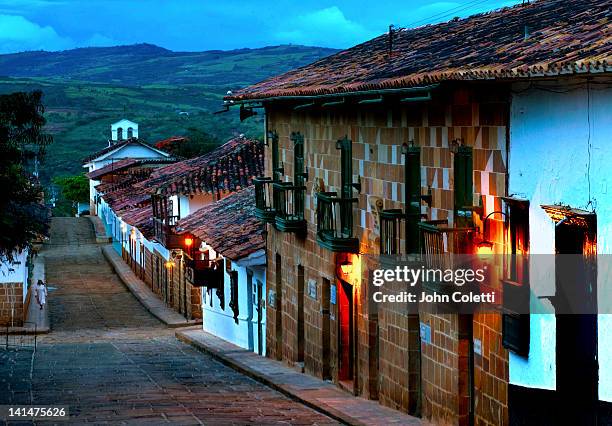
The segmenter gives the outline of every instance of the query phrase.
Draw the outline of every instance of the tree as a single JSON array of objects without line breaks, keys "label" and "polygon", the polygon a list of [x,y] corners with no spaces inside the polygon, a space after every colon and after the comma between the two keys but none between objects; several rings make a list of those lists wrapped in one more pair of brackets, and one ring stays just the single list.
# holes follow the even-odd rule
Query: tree
[{"label": "tree", "polygon": [[53,182],[61,188],[61,191],[64,198],[75,203],[88,201],[89,197],[89,181],[85,175],[81,174],[81,175],[58,177],[53,178]]},{"label": "tree", "polygon": [[85,175],[80,175],[57,177],[53,178],[53,183],[58,186],[60,190],[60,194],[59,198],[56,202],[53,212],[54,216],[73,216],[76,212],[76,207],[79,202],[86,202],[89,198],[89,181]]},{"label": "tree", "polygon": [[34,239],[47,232],[49,217],[48,210],[42,203],[42,189],[36,176],[29,172],[33,164],[42,161],[46,147],[52,142],[52,138],[41,130],[46,122],[43,116],[42,92],[34,91],[30,93],[20,92],[0,96],[0,257],[11,258],[14,251],[28,247]]}]

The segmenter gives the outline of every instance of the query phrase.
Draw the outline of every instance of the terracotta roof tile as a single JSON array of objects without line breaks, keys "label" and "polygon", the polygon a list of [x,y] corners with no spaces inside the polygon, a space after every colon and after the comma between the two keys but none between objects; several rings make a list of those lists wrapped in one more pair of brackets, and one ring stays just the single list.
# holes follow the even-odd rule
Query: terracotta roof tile
[{"label": "terracotta roof tile", "polygon": [[401,29],[393,32],[393,53],[389,55],[389,35],[386,34],[308,65],[237,91],[226,99],[241,100],[288,96],[307,96],[420,86],[448,80],[481,80],[526,78],[551,75],[612,72],[612,28],[610,0],[542,0],[435,25],[429,25],[413,29]]},{"label": "terracotta roof tile", "polygon": [[131,158],[126,158],[111,163],[101,168],[86,174],[89,179],[96,180],[106,175],[115,173],[119,171],[127,169],[135,165],[139,164],[139,160]]},{"label": "terracotta roof tile", "polygon": [[253,177],[263,174],[263,144],[259,141],[241,137],[237,137],[214,150],[200,157],[186,160],[156,169],[146,181],[141,182],[138,186],[144,188],[150,193],[170,194],[203,192],[208,193],[221,193],[238,190],[251,184]]},{"label": "terracotta roof tile", "polygon": [[265,247],[265,241],[263,236],[264,230],[263,224],[255,217],[254,187],[252,186],[227,196],[219,201],[210,204],[193,213],[178,223],[177,228],[182,228],[182,233],[191,233],[211,246],[224,256],[234,260],[243,258]]}]

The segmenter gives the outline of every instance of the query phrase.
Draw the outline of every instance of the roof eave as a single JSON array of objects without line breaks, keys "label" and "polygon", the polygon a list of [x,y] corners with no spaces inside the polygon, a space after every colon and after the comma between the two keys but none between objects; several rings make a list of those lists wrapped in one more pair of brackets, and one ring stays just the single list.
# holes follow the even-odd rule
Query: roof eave
[{"label": "roof eave", "polygon": [[224,97],[224,105],[230,106],[259,103],[262,104],[267,102],[299,100],[315,100],[333,98],[354,97],[358,97],[378,95],[388,95],[430,91],[439,87],[440,83],[428,84],[430,85],[398,88],[378,89],[351,91],[335,92],[317,94],[291,95],[286,95],[263,97],[254,98],[242,97]]},{"label": "roof eave", "polygon": [[[440,84],[460,81],[467,82],[506,82],[526,80],[537,78],[543,78],[594,75],[603,75],[612,73],[612,65],[608,58],[601,59],[597,58],[557,65],[548,69],[540,64],[520,69],[470,70],[458,70],[438,75],[433,74],[426,76],[426,80],[436,82],[425,85],[419,85],[409,86],[410,82],[404,82],[405,87],[383,88],[376,88],[364,90],[345,91],[331,91],[327,93],[306,93],[299,95],[294,94],[270,96],[262,96],[265,90],[253,95],[247,94],[224,97],[224,106],[259,104],[278,101],[307,100],[313,100],[330,98],[353,97],[377,95],[387,95],[427,91],[437,88]],[[409,75],[401,79],[405,81],[410,79]],[[419,84],[413,80],[412,84]]]}]

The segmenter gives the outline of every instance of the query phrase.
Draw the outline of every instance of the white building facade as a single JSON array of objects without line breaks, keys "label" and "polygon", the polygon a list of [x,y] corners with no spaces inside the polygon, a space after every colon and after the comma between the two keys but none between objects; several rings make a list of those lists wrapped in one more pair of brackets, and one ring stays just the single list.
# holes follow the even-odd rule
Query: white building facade
[{"label": "white building facade", "polygon": [[[612,86],[599,79],[575,79],[547,83],[514,85],[511,102],[510,125],[509,194],[529,202],[529,233],[531,264],[531,308],[537,313],[530,316],[530,343],[527,357],[510,352],[510,406],[512,419],[512,392],[524,393],[533,400],[528,409],[555,410],[551,404],[539,404],[537,395],[554,402],[564,385],[561,381],[578,370],[582,376],[591,374],[589,363],[595,364],[593,385],[586,389],[580,388],[584,383],[581,378],[573,385],[575,396],[593,392],[600,410],[609,410],[612,399],[612,331],[610,274],[606,255],[612,254],[612,178],[610,163],[612,151]],[[554,221],[542,206],[559,205],[567,211],[573,210],[595,219],[590,231],[596,236],[595,244],[598,257],[597,286],[595,290],[600,314],[579,326],[579,332],[568,330],[555,314],[554,299],[556,292],[554,267],[543,267],[548,255],[567,252],[560,246],[565,224],[560,221]],[[562,347],[573,338],[576,342],[574,356]],[[568,357],[576,360],[568,365]]]}]

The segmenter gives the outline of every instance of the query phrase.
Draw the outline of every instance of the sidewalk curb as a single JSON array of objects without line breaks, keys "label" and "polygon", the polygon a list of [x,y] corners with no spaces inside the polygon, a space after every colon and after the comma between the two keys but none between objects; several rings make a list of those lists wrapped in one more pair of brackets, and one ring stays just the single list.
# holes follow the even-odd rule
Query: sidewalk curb
[{"label": "sidewalk curb", "polygon": [[92,224],[95,235],[96,243],[101,244],[107,244],[112,242],[112,237],[106,234],[106,231],[101,219],[97,216],[89,215],[87,216]]},{"label": "sidewalk curb", "polygon": [[190,327],[202,324],[202,320],[187,320],[181,315],[167,306],[138,278],[124,261],[119,256],[109,244],[101,248],[101,250],[104,256],[115,273],[123,284],[148,312],[169,328],[175,328]]},{"label": "sidewalk curb", "polygon": [[366,423],[361,422],[356,419],[334,409],[328,406],[323,406],[315,401],[302,397],[284,385],[276,383],[266,377],[259,372],[242,363],[236,361],[214,349],[207,346],[187,335],[180,330],[175,332],[175,335],[178,340],[188,344],[198,350],[211,356],[219,361],[223,364],[255,380],[310,408],[331,418],[346,425],[365,426]]}]

